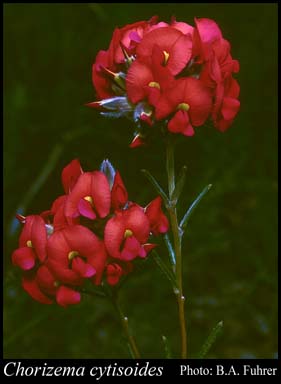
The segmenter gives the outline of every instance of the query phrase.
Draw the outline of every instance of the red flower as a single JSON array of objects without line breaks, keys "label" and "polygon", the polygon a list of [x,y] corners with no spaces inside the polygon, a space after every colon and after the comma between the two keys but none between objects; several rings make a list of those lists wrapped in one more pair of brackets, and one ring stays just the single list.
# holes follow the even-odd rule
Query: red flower
[{"label": "red flower", "polygon": [[151,201],[147,207],[145,209],[145,213],[149,221],[150,225],[150,230],[152,234],[156,236],[162,233],[166,233],[168,231],[169,227],[169,222],[167,218],[164,213],[163,213],[161,208],[162,200],[160,196],[158,196],[158,197]]},{"label": "red flower", "polygon": [[95,171],[93,172],[86,172],[81,175],[80,176],[77,181],[71,192],[66,199],[64,211],[65,211],[65,215],[70,225],[73,219],[81,215],[90,219],[94,219],[97,217],[104,218],[109,214],[111,199],[109,182],[103,172]]},{"label": "red flower", "polygon": [[193,78],[183,78],[176,81],[174,85],[162,95],[155,107],[155,117],[160,120],[174,113],[174,115],[168,123],[168,128],[170,132],[177,133],[181,133],[187,136],[192,136],[194,133],[193,126],[201,126],[206,120],[211,111],[212,104],[211,93],[209,89],[205,87],[201,81]]},{"label": "red flower", "polygon": [[97,236],[87,228],[80,225],[74,225],[56,232],[49,238],[47,246],[48,254],[48,259],[47,264],[52,273],[60,282],[73,285],[81,285],[84,278],[93,278],[94,284],[100,284],[107,256],[103,242],[97,238]]},{"label": "red flower", "polygon": [[106,248],[110,256],[117,259],[128,261],[132,260],[138,256],[145,257],[149,251],[154,245],[146,244],[149,236],[150,228],[149,221],[142,208],[135,204],[132,204],[127,210],[121,211],[117,211],[115,216],[110,219],[105,226],[104,239]]},{"label": "red flower", "polygon": [[29,270],[33,268],[37,260],[42,262],[46,259],[46,255],[47,233],[44,220],[38,215],[30,215],[25,218],[25,223],[20,236],[19,241],[19,248],[14,251],[12,255],[12,260],[13,264],[18,266],[24,270]]}]

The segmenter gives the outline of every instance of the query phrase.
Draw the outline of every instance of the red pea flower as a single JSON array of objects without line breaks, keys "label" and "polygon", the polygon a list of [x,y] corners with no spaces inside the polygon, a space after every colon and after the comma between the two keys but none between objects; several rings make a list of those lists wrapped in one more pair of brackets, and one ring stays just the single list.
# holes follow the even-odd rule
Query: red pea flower
[{"label": "red pea flower", "polygon": [[86,227],[79,225],[74,225],[55,232],[48,240],[47,248],[48,254],[48,258],[47,265],[55,277],[62,283],[74,285],[81,285],[84,278],[91,278],[96,285],[100,284],[105,266],[107,256],[103,242],[91,231]]},{"label": "red pea flower", "polygon": [[145,213],[149,221],[150,225],[150,230],[152,234],[156,236],[160,234],[165,233],[168,231],[169,227],[169,222],[167,218],[163,212],[161,208],[162,203],[162,199],[159,195],[158,197],[151,201],[145,209]]},{"label": "red pea flower", "polygon": [[169,120],[168,127],[168,131],[175,133],[181,133],[186,136],[192,136],[194,132],[193,126],[201,126],[206,120],[211,111],[212,103],[211,93],[209,89],[205,87],[200,80],[193,78],[177,79],[173,87],[168,90],[161,97],[155,107],[155,115],[157,119],[163,119],[173,113],[173,117]]},{"label": "red pea flower", "polygon": [[145,257],[154,245],[148,244],[145,242],[148,240],[150,229],[149,221],[142,208],[135,204],[134,204],[124,211],[117,211],[115,215],[106,223],[104,234],[104,239],[106,248],[110,256],[114,258],[126,261],[130,261],[138,257]]},{"label": "red pea flower", "polygon": [[98,217],[103,218],[109,214],[111,199],[109,182],[103,172],[97,171],[92,172],[84,172],[78,179],[71,192],[66,199],[64,211],[68,222],[70,225],[73,219],[82,216],[93,220]]},{"label": "red pea flower", "polygon": [[47,236],[47,232],[44,220],[38,215],[30,215],[25,218],[25,222],[19,240],[19,248],[14,251],[12,255],[12,260],[13,264],[18,266],[24,270],[28,270],[32,269],[35,265],[37,261],[44,262],[47,256],[46,252]]}]

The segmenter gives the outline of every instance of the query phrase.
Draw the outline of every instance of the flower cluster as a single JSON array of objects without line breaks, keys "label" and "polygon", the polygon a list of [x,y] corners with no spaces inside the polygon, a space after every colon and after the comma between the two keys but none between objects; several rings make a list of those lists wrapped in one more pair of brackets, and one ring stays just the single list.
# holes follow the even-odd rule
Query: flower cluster
[{"label": "flower cluster", "polygon": [[22,285],[32,298],[44,304],[50,304],[55,301],[62,306],[79,303],[81,299],[81,291],[85,282],[89,281],[95,285],[100,285],[104,283],[111,285],[117,284],[122,276],[128,274],[133,268],[133,260],[138,257],[145,258],[149,251],[157,245],[149,242],[150,234],[155,236],[168,231],[168,221],[161,208],[162,202],[160,196],[153,200],[148,206],[144,208],[135,203],[128,200],[128,194],[119,172],[114,169],[108,160],[103,161],[99,171],[83,172],[79,162],[76,158],[62,170],[62,182],[65,194],[57,198],[53,203],[51,209],[43,212],[39,215],[22,216],[17,214],[18,219],[24,224],[19,240],[19,247],[12,253],[12,262],[23,271]]},{"label": "flower cluster", "polygon": [[231,74],[239,72],[239,62],[232,59],[229,42],[223,38],[220,28],[214,21],[206,18],[196,19],[194,27],[182,22],[178,22],[173,18],[170,24],[158,22],[156,16],[150,20],[134,23],[114,31],[108,50],[103,50],[98,53],[92,69],[92,78],[99,100],[86,105],[101,110],[104,115],[114,117],[126,116],[136,122],[137,130],[130,147],[134,147],[144,144],[146,138],[152,131],[152,127],[163,121],[169,132],[182,134],[186,136],[194,136],[194,127],[202,126],[209,117],[217,129],[224,132],[232,123],[240,108],[239,95],[239,85]]}]

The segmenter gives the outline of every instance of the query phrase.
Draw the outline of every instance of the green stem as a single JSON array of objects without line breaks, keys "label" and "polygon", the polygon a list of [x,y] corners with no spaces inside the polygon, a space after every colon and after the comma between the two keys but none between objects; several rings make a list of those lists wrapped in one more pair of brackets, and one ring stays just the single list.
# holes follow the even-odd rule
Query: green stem
[{"label": "green stem", "polygon": [[124,333],[124,334],[127,339],[129,346],[129,348],[132,353],[134,358],[136,359],[140,359],[141,357],[136,344],[135,340],[130,331],[129,326],[128,317],[124,315],[123,311],[117,298],[116,294],[112,294],[111,298],[114,306],[116,310],[119,315],[120,320]]},{"label": "green stem", "polygon": [[175,182],[174,159],[174,144],[169,138],[167,142],[166,161],[167,173],[168,177],[169,203],[168,211],[170,219],[171,229],[173,234],[175,255],[176,259],[176,275],[177,289],[174,290],[177,299],[179,319],[181,338],[181,358],[183,359],[187,358],[187,342],[186,325],[184,308],[184,304],[185,298],[183,294],[182,279],[182,262],[181,239],[181,230],[179,227],[177,213],[176,202],[172,200],[173,193],[175,188]]}]

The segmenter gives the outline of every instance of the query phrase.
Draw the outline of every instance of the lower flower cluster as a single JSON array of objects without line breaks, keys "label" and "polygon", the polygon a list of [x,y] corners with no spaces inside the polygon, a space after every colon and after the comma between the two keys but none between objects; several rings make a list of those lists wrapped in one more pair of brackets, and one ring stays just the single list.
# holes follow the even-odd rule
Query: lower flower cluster
[{"label": "lower flower cluster", "polygon": [[144,208],[128,199],[128,194],[119,172],[114,170],[109,160],[104,160],[99,170],[84,172],[81,167],[79,160],[75,159],[68,164],[62,171],[62,182],[65,194],[56,199],[49,210],[45,211],[38,215],[17,216],[24,226],[19,238],[19,247],[12,253],[12,262],[23,271],[22,286],[31,297],[41,303],[48,304],[56,302],[63,307],[81,302],[81,292],[85,283],[89,281],[96,286],[103,284],[115,285],[119,283],[121,277],[131,272],[134,266],[133,262],[137,257],[144,258],[157,245],[149,242],[150,235],[157,236],[168,231],[169,223],[161,208],[162,203],[161,196],[157,197]]}]

